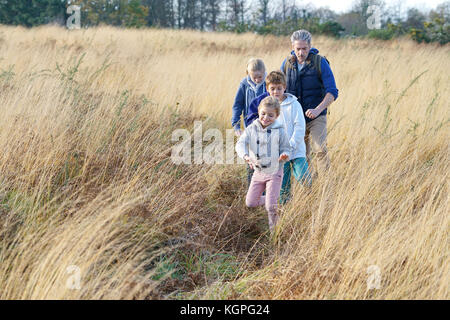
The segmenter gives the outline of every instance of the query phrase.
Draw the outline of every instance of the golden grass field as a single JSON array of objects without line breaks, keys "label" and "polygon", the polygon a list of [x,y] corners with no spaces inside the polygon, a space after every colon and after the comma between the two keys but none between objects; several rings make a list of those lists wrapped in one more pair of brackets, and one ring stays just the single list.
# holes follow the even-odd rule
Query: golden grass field
[{"label": "golden grass field", "polygon": [[[203,121],[203,128],[229,129],[233,99],[250,57],[263,57],[269,71],[277,69],[290,50],[289,39],[253,35],[215,34],[186,31],[148,30],[126,30],[104,27],[74,31],[48,26],[31,29],[0,26],[0,274],[0,299],[449,299],[449,102],[450,46],[420,45],[408,40],[381,42],[360,39],[340,40],[313,37],[313,45],[330,60],[341,97],[330,107],[328,144],[332,166],[330,173],[317,179],[310,190],[295,184],[293,201],[280,209],[281,221],[279,236],[271,242],[264,208],[253,210],[245,208],[246,174],[244,165],[174,165],[170,160],[173,130],[184,127],[192,132],[195,120]],[[79,275],[80,287],[71,286]]]}]

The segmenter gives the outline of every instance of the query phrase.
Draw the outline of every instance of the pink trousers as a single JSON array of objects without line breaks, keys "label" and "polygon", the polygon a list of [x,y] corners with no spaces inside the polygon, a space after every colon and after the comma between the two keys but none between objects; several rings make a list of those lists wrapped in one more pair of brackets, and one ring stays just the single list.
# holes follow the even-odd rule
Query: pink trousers
[{"label": "pink trousers", "polygon": [[[267,212],[268,212],[269,228],[272,232],[278,221],[277,205],[283,178],[283,166],[280,166],[280,170],[274,174],[265,174],[257,170],[254,172],[246,198],[246,205],[249,207],[255,207],[265,205]],[[265,189],[266,195],[262,195]]]}]

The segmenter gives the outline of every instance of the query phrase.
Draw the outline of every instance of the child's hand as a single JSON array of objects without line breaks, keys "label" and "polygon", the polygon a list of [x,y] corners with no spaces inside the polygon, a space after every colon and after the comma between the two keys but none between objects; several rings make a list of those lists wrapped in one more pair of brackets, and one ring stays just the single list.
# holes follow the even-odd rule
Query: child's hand
[{"label": "child's hand", "polygon": [[235,129],[235,134],[238,138],[239,137],[243,134],[242,133],[241,129]]},{"label": "child's hand", "polygon": [[289,157],[288,155],[283,153],[283,154],[280,155],[279,159],[280,163],[282,161],[288,161]]},{"label": "child's hand", "polygon": [[244,156],[244,160],[245,160],[252,170],[254,170],[254,165],[252,161],[249,156],[245,155],[247,156]]}]

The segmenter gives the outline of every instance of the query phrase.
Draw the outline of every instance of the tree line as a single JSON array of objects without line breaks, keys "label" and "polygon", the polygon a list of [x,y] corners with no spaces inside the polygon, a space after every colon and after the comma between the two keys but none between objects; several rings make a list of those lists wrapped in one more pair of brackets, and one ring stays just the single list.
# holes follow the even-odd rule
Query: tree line
[{"label": "tree line", "polygon": [[[316,34],[321,34],[335,37],[364,36],[379,39],[389,39],[399,36],[408,35],[418,42],[437,42],[444,44],[449,42],[450,24],[450,1],[444,2],[428,13],[423,12],[415,8],[410,8],[402,14],[401,3],[389,6],[382,0],[356,0],[348,12],[338,13],[326,8],[317,8],[309,4],[300,4],[295,0],[39,0],[0,0],[0,24],[19,25],[30,27],[51,23],[64,25],[68,18],[67,8],[72,5],[80,6],[81,26],[85,28],[103,24],[124,27],[139,28],[143,27],[191,29],[206,31],[251,32],[262,34],[288,35],[294,30],[305,28]],[[378,28],[372,28],[367,24],[368,19],[377,20]],[[369,10],[371,6],[375,6],[376,10]]]}]

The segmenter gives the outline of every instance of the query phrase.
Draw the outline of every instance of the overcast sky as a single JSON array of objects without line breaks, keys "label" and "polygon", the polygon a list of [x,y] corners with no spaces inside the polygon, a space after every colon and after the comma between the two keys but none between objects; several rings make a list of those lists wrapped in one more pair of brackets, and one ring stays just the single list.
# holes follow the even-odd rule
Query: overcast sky
[{"label": "overcast sky", "polygon": [[[410,7],[415,7],[423,11],[428,11],[437,7],[438,4],[445,2],[445,0],[401,0],[403,1],[395,0],[385,0],[387,7],[401,3],[401,8],[403,12]],[[336,12],[345,12],[349,10],[354,2],[354,0],[310,0],[297,0],[297,4],[305,4],[309,3],[313,4],[316,8],[321,7],[328,7]]]}]

